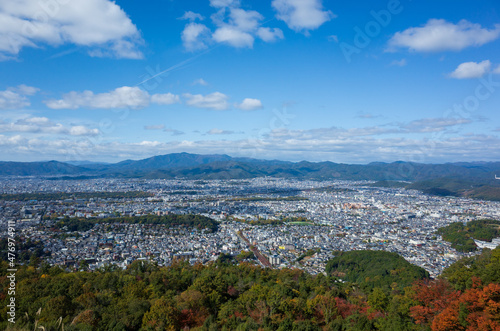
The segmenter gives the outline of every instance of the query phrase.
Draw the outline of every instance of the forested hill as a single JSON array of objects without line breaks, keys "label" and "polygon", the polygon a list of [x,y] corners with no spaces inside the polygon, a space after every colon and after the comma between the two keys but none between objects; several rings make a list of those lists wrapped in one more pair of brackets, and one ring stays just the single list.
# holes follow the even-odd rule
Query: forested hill
[{"label": "forested hill", "polygon": [[477,250],[477,246],[473,239],[490,242],[495,238],[500,237],[500,221],[488,219],[483,219],[481,220],[474,220],[466,223],[465,225],[461,222],[452,223],[444,227],[438,229],[437,234],[441,235],[444,240],[450,242],[452,248],[462,252],[471,252]]},{"label": "forested hill", "polygon": [[386,290],[396,287],[401,289],[412,284],[415,280],[429,278],[429,274],[423,269],[408,262],[398,254],[384,251],[370,251],[363,250],[359,251],[338,252],[334,258],[327,263],[326,272],[331,274],[336,275],[344,280],[358,284],[363,289],[367,291],[371,290],[376,287]]},{"label": "forested hill", "polygon": [[262,160],[247,158],[236,158],[225,155],[205,155],[181,153],[156,156],[141,160],[128,160],[113,164],[83,163],[79,166],[56,161],[44,162],[0,162],[0,176],[66,176],[63,178],[116,177],[155,178],[220,179],[238,179],[268,176],[282,178],[314,179],[321,180],[330,179],[377,180],[396,180],[419,181],[446,177],[488,184],[495,184],[494,175],[500,173],[500,162],[455,163],[439,164],[426,164],[407,162],[382,163],[380,162],[363,165],[355,164],[345,164],[330,162],[292,162],[273,160]]},{"label": "forested hill", "polygon": [[0,176],[16,177],[35,176],[54,179],[125,178],[161,179],[198,179],[202,180],[217,179],[245,179],[261,177],[289,178],[315,180],[367,180],[378,181],[373,186],[386,187],[403,187],[434,195],[463,197],[487,200],[500,201],[500,180],[496,180],[495,176],[500,173],[500,162],[486,162],[431,164],[404,162],[383,163],[379,162],[364,165],[327,162],[291,162],[275,160],[263,160],[247,158],[236,158],[225,155],[203,155],[183,153],[156,156],[141,160],[128,160],[112,164],[81,162],[72,164],[54,161],[44,162],[0,162]]},{"label": "forested hill", "polygon": [[[325,275],[313,276],[299,270],[263,268],[245,263],[238,264],[227,257],[209,265],[191,265],[180,261],[169,267],[160,267],[137,260],[125,270],[104,269],[93,272],[84,271],[69,273],[57,267],[41,266],[21,266],[16,273],[16,325],[9,324],[7,311],[9,279],[4,276],[0,277],[3,290],[0,294],[0,328],[14,330],[207,330],[462,330],[496,330],[500,328],[500,284],[500,250],[485,250],[481,255],[458,262],[446,270],[440,280],[418,279],[425,274],[414,274],[416,280],[397,271],[407,267],[405,263],[391,253],[364,251],[359,255],[346,253],[341,257],[346,267],[343,278],[353,279],[341,281],[339,270],[333,268]],[[397,285],[372,284],[367,287],[361,283],[370,281],[362,277],[378,277],[384,282],[385,271],[389,271],[390,280]],[[367,261],[378,271],[368,276],[369,268],[355,269]],[[1,275],[7,275],[7,262],[0,262]]]}]

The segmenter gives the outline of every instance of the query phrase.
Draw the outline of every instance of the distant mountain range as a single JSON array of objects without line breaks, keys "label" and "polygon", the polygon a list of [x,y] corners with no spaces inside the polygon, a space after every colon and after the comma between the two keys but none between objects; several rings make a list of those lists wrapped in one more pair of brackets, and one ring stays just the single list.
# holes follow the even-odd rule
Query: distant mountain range
[{"label": "distant mountain range", "polygon": [[433,164],[426,164],[407,162],[399,162],[387,163],[377,162],[364,165],[355,165],[327,162],[293,162],[274,160],[263,160],[247,158],[234,158],[227,155],[203,155],[184,153],[175,153],[138,160],[128,160],[116,163],[75,162],[67,163],[55,161],[41,162],[0,162],[0,176],[39,176],[65,179],[107,177],[111,178],[180,179],[245,179],[268,176],[272,177],[317,180],[342,179],[349,180],[367,180],[380,181],[380,186],[409,186],[394,181],[410,181],[413,188],[427,190],[453,195],[460,191],[469,191],[479,189],[488,196],[498,194],[500,200],[500,180],[495,180],[495,174],[500,174],[500,162],[484,162]]}]

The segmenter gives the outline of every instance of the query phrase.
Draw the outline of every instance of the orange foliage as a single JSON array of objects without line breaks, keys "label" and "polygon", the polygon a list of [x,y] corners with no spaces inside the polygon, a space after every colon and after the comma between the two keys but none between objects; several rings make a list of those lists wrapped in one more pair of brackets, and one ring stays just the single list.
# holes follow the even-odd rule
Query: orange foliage
[{"label": "orange foliage", "polygon": [[[455,300],[460,296],[460,292],[454,291],[448,283],[442,280],[428,281],[430,280],[425,280],[417,283],[413,287],[414,299],[421,304],[410,308],[410,316],[415,319],[417,324],[427,324],[431,322],[435,315],[441,312],[445,309]],[[447,319],[448,324],[451,320]]]},{"label": "orange foliage", "polygon": [[[432,330],[439,331],[455,330],[480,331],[492,330],[495,331],[500,331],[500,285],[492,283],[480,288],[480,283],[474,282],[476,287],[465,291],[460,297],[455,300],[444,310],[435,317],[432,323]],[[461,312],[463,316],[461,321],[460,317]]]}]

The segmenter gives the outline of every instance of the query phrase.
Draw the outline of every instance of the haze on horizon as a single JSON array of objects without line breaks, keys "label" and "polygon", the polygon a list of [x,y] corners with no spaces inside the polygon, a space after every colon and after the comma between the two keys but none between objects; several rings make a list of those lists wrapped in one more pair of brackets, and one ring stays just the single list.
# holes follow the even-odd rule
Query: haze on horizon
[{"label": "haze on horizon", "polygon": [[50,6],[37,0],[1,2],[0,46],[0,161],[83,160],[111,162],[182,152],[297,161],[330,161],[339,163],[362,164],[376,161],[391,162],[400,160],[427,163],[500,161],[500,3],[493,1],[472,2],[445,0],[430,4],[407,0],[339,2],[323,0],[277,0],[256,3],[246,0],[167,1],[153,0],[149,2],[97,0],[52,1]]}]

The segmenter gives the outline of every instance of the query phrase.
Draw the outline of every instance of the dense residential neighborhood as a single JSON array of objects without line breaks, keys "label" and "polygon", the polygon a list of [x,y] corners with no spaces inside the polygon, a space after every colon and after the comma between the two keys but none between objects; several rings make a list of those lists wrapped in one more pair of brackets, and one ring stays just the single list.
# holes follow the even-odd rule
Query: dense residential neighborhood
[{"label": "dense residential neighborhood", "polygon": [[[373,187],[369,181],[303,181],[287,179],[263,178],[244,180],[168,180],[118,179],[54,180],[31,178],[10,178],[0,182],[0,210],[2,223],[15,220],[18,239],[43,242],[44,260],[52,265],[60,265],[70,269],[96,269],[111,264],[124,268],[136,260],[152,260],[161,265],[170,265],[174,259],[187,259],[191,263],[205,263],[216,260],[222,253],[236,256],[243,251],[254,251],[263,257],[251,261],[274,268],[290,267],[303,269],[312,274],[324,273],[327,261],[337,252],[366,249],[396,252],[413,264],[423,267],[434,277],[460,257],[478,253],[462,253],[455,250],[436,233],[437,229],[453,222],[465,222],[477,219],[500,219],[500,203],[452,197],[439,197],[426,195],[414,190]],[[148,215],[164,216],[173,214],[202,215],[217,221],[217,231],[159,224],[104,223],[98,221],[113,217],[138,217]],[[96,220],[89,229],[74,231],[56,226],[64,219],[83,220]],[[490,243],[476,242],[480,248],[496,245],[497,241]]]}]

